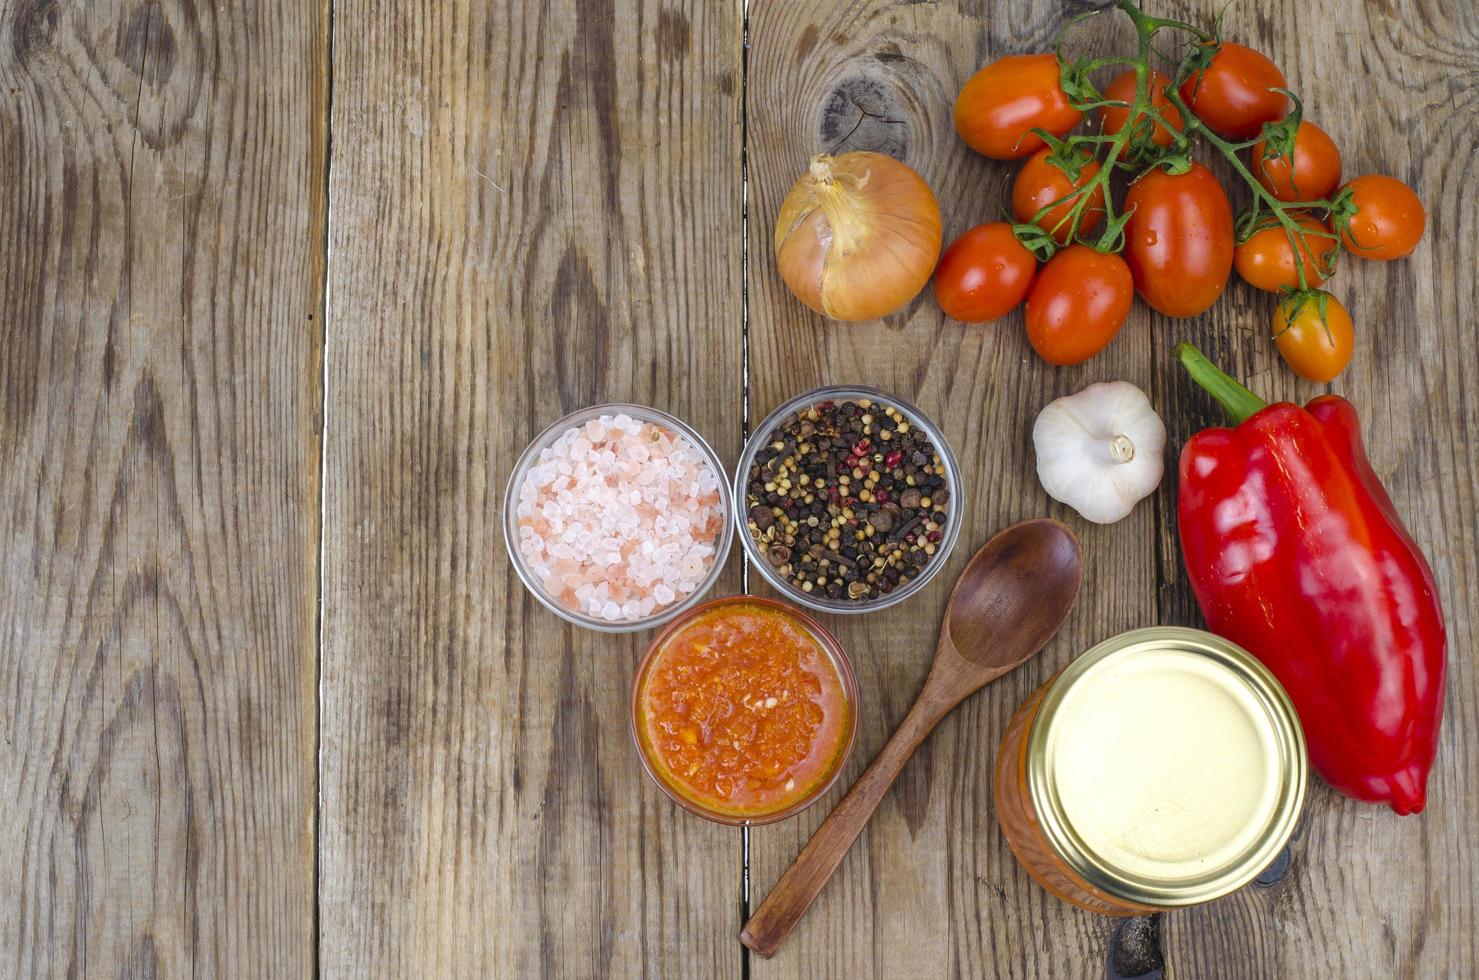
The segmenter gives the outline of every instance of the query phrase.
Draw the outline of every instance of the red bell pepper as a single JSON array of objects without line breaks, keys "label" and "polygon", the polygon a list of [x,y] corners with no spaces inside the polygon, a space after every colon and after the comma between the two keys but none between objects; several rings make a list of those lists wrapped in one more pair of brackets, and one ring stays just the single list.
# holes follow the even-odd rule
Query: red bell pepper
[{"label": "red bell pepper", "polygon": [[1177,350],[1188,371],[1239,423],[1235,429],[1215,428],[1197,433],[1182,449],[1178,508],[1180,541],[1193,590],[1210,628],[1250,651],[1274,673],[1290,695],[1304,727],[1312,766],[1336,789],[1359,800],[1389,804],[1399,815],[1422,811],[1442,714],[1446,666],[1446,628],[1430,566],[1404,527],[1366,457],[1354,408],[1345,399],[1327,394],[1301,408],[1289,403],[1267,404],[1217,368],[1188,343]]}]

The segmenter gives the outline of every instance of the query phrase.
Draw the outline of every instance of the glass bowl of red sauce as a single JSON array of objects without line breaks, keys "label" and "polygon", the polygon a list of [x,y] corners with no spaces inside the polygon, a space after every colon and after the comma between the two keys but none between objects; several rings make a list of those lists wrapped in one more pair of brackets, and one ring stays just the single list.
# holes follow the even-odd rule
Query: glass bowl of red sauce
[{"label": "glass bowl of red sauce", "polygon": [[735,825],[772,823],[794,815],[823,795],[840,773],[852,749],[856,733],[858,694],[855,674],[840,644],[823,626],[797,608],[772,599],[736,595],[700,604],[671,622],[653,642],[639,666],[633,686],[632,732],[644,770],[670,798],[691,812],[717,822]]}]

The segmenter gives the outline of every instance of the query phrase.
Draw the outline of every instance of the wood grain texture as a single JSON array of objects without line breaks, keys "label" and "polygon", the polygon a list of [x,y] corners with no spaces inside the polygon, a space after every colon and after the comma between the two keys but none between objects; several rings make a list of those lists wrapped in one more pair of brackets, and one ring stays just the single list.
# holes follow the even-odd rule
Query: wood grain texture
[{"label": "wood grain texture", "polygon": [[[1273,300],[1237,283],[1230,299],[1198,323],[1154,320],[1157,398],[1177,447],[1202,426],[1222,424],[1216,410],[1166,353],[1176,341],[1190,336],[1266,398],[1303,402],[1328,389],[1351,399],[1359,410],[1372,463],[1434,569],[1449,625],[1449,681],[1444,725],[1425,813],[1405,818],[1343,798],[1318,782],[1312,790],[1287,873],[1267,887],[1256,887],[1202,909],[1164,917],[1164,955],[1179,975],[1221,977],[1464,976],[1479,970],[1479,862],[1472,845],[1479,822],[1479,678],[1473,655],[1479,603],[1479,530],[1479,402],[1472,392],[1475,329],[1479,324],[1479,204],[1468,189],[1479,138],[1479,9],[1471,4],[1421,3],[1365,4],[1324,0],[1299,6],[1260,1],[1228,8],[1226,30],[1272,56],[1305,100],[1308,115],[1331,133],[1342,149],[1346,176],[1386,172],[1413,185],[1428,208],[1426,240],[1408,260],[1391,263],[1348,261],[1328,287],[1349,306],[1358,330],[1351,367],[1330,387],[1303,382],[1286,369],[1265,334]],[[1176,551],[1174,478],[1157,497],[1161,529],[1162,621],[1203,625]],[[1170,6],[1183,15],[1209,19],[1221,5],[1199,0]]]},{"label": "wood grain texture", "polygon": [[[507,560],[499,517],[506,479],[528,439],[564,413],[602,401],[647,402],[691,421],[731,466],[739,448],[742,395],[739,9],[731,4],[441,2],[398,5],[346,0],[335,4],[325,536],[322,969],[332,976],[735,976],[739,973],[740,833],[684,814],[643,777],[628,730],[631,675],[649,634],[611,637],[563,625],[524,590]],[[716,594],[738,590],[737,560]]]},{"label": "wood grain texture", "polygon": [[829,324],[799,305],[778,278],[769,244],[771,225],[787,190],[814,152],[874,149],[902,158],[930,183],[942,205],[946,239],[999,214],[1009,168],[975,155],[957,138],[950,118],[954,95],[975,68],[1002,54],[1045,47],[1061,21],[1057,3],[971,6],[859,2],[813,7],[768,1],[752,3],[750,16],[751,404],[760,416],[794,393],[824,383],[865,382],[899,394],[939,422],[963,466],[969,503],[958,548],[935,583],[900,607],[870,615],[828,619],[851,656],[862,688],[858,745],[838,788],[796,820],[752,831],[753,901],[763,897],[818,824],[899,723],[924,681],[950,585],[974,550],[1000,527],[1045,514],[1071,523],[1086,553],[1084,589],[1077,611],[1043,654],[961,705],[926,741],[807,917],[773,961],[751,960],[753,976],[878,977],[993,973],[1005,977],[1074,976],[1103,972],[1114,923],[1068,910],[1021,873],[997,829],[990,798],[991,768],[999,738],[1014,708],[1046,678],[1099,638],[1155,622],[1155,513],[1146,505],[1112,529],[1088,525],[1041,493],[1029,438],[1035,413],[1048,401],[1095,381],[1122,378],[1150,388],[1149,320],[1139,310],[1109,352],[1081,368],[1055,369],[1039,361],[1025,340],[1020,313],[986,328],[947,322],[929,292],[882,323]]},{"label": "wood grain texture", "polygon": [[321,5],[279,2],[204,7],[182,0],[76,3],[18,0],[0,5],[0,417],[0,896],[0,973],[18,976],[228,975],[247,963],[263,974],[303,976],[313,969],[316,610],[320,311],[322,282],[326,21]]},{"label": "wood grain texture", "polygon": [[[929,738],[780,956],[747,961],[754,977],[1129,976],[1163,958],[1169,976],[1467,976],[1479,971],[1479,673],[1473,658],[1479,612],[1479,399],[1472,391],[1479,310],[1479,203],[1469,189],[1479,141],[1479,6],[1442,0],[1245,0],[1227,9],[1227,34],[1270,53],[1345,154],[1347,174],[1385,171],[1413,183],[1429,206],[1427,240],[1406,262],[1348,263],[1332,285],[1357,319],[1357,358],[1334,387],[1360,407],[1373,462],[1434,567],[1451,626],[1448,710],[1427,813],[1405,820],[1315,787],[1286,869],[1209,907],[1119,924],[1062,906],[1020,871],[996,828],[989,769],[1007,717],[1041,681],[1100,638],[1153,623],[1201,625],[1175,542],[1174,478],[1122,523],[1101,529],[1045,497],[1036,480],[1029,428],[1042,405],[1098,379],[1142,386],[1170,425],[1172,448],[1219,417],[1170,358],[1172,343],[1189,337],[1267,396],[1304,400],[1320,390],[1291,376],[1263,336],[1271,301],[1237,282],[1206,317],[1172,322],[1139,306],[1109,351],[1080,368],[1048,368],[1027,347],[1019,314],[987,328],[946,322],[928,293],[883,323],[830,325],[798,305],[775,275],[769,223],[812,153],[878,149],[914,165],[940,196],[947,238],[999,214],[1012,168],[974,155],[954,135],[949,108],[964,79],[996,56],[1047,48],[1066,13],[1056,0],[748,2],[748,72],[744,71],[745,5],[719,0],[194,3],[190,0],[2,0],[0,11],[0,519],[0,975],[109,975],[736,976],[743,972],[740,835],[683,813],[643,778],[626,727],[629,685],[645,636],[612,639],[565,626],[527,595],[508,565],[499,524],[504,482],[527,439],[565,411],[606,400],[644,401],[690,420],[732,465],[747,403],[753,420],[793,393],[822,383],[873,383],[915,402],[944,428],[970,484],[961,544],[937,582],[897,610],[829,621],[851,654],[863,693],[857,749],[839,786],[802,817],[751,834],[755,905],[898,724],[923,683],[949,586],[976,546],[1007,523],[1046,514],[1074,526],[1085,550],[1084,596],[1063,632],[1038,659],[962,704]],[[1154,0],[1154,12],[1210,22],[1222,0]],[[748,151],[751,255],[743,268],[741,160]],[[1127,43],[1122,24],[1075,40],[1092,51]],[[750,373],[745,376],[740,315],[748,270]],[[714,594],[738,591],[737,558]]]},{"label": "wood grain texture", "polygon": [[[972,7],[858,2],[816,10],[759,1],[751,12],[752,401],[760,413],[796,391],[822,382],[863,381],[895,389],[941,421],[974,488],[967,528],[979,537],[1016,518],[1044,512],[1068,520],[1085,536],[1086,602],[1041,661],[965,704],[927,743],[831,885],[775,961],[751,961],[756,976],[1100,975],[1122,965],[1159,932],[1168,974],[1190,976],[1457,975],[1476,969],[1476,872],[1469,844],[1479,807],[1471,781],[1479,686],[1469,657],[1479,597],[1475,564],[1475,399],[1461,384],[1473,361],[1476,204],[1460,192],[1475,151],[1475,14],[1472,6],[1359,4],[1329,0],[1297,9],[1269,1],[1237,5],[1228,16],[1228,34],[1270,52],[1346,151],[1347,173],[1388,172],[1414,183],[1429,205],[1428,241],[1411,260],[1387,265],[1351,262],[1334,283],[1360,324],[1356,362],[1336,387],[1363,409],[1373,460],[1435,567],[1451,624],[1449,712],[1427,815],[1403,820],[1316,788],[1287,872],[1222,902],[1128,928],[1056,905],[1017,869],[997,832],[985,773],[1009,711],[1041,680],[1099,637],[1153,622],[1200,625],[1175,541],[1173,477],[1151,503],[1114,528],[1093,528],[1042,496],[1031,467],[1030,423],[1043,403],[1092,381],[1121,377],[1143,387],[1169,423],[1172,447],[1215,419],[1211,404],[1182,379],[1169,348],[1189,336],[1270,396],[1307,398],[1316,391],[1288,373],[1263,337],[1270,301],[1235,281],[1214,311],[1195,321],[1168,321],[1139,306],[1109,351],[1080,368],[1055,370],[1038,363],[1023,339],[1020,315],[984,329],[944,322],[928,295],[881,324],[828,325],[800,307],[778,281],[767,245],[769,220],[811,152],[874,148],[903,158],[931,182],[945,212],[946,238],[998,214],[1010,168],[977,157],[959,145],[948,116],[955,92],[974,69],[1002,54],[1044,49],[1064,17],[1057,3]],[[864,697],[854,778],[918,690],[945,586],[936,584],[901,610],[833,623],[856,663]],[[752,863],[756,894],[762,897],[848,782],[846,775],[831,799],[791,824],[755,830]],[[1186,1],[1156,11],[1211,22],[1221,5]],[[1127,39],[1121,25],[1080,41],[1101,50]],[[951,566],[959,567],[973,542],[968,532]]]}]

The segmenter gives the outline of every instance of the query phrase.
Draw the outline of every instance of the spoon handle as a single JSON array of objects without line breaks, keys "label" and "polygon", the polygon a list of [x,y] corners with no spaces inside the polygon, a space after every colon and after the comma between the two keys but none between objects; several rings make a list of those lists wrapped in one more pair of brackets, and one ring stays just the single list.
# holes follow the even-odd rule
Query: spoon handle
[{"label": "spoon handle", "polygon": [[740,932],[740,942],[762,956],[769,957],[776,952],[835,871],[907,761],[934,727],[963,698],[937,695],[928,683],[902,723],[868,768],[813,835]]}]

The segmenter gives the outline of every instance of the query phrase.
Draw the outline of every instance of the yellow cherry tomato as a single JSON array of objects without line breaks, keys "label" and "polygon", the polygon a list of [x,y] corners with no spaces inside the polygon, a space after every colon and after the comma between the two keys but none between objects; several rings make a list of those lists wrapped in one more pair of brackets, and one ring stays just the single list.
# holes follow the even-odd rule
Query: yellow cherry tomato
[{"label": "yellow cherry tomato", "polygon": [[1292,370],[1303,378],[1320,383],[1329,382],[1341,373],[1351,360],[1354,346],[1353,321],[1343,304],[1328,292],[1320,291],[1291,295],[1280,301],[1272,316],[1272,327],[1276,347]]}]

